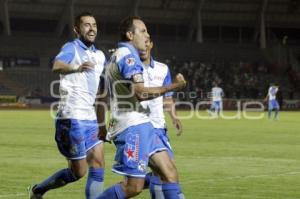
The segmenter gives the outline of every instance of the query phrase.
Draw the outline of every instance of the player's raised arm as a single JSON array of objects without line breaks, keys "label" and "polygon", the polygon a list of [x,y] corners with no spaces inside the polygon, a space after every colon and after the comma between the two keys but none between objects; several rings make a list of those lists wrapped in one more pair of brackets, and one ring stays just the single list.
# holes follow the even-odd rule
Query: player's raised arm
[{"label": "player's raised arm", "polygon": [[166,93],[172,91],[177,91],[181,90],[186,87],[186,82],[182,74],[178,73],[180,74],[177,74],[175,79],[173,83],[167,86],[159,87],[145,87],[143,81],[139,81],[137,80],[143,77],[137,78],[137,75],[141,75],[142,74],[138,74],[134,77],[133,76],[134,81],[132,85],[132,88],[134,92],[138,99],[142,101],[152,99],[161,96]]}]

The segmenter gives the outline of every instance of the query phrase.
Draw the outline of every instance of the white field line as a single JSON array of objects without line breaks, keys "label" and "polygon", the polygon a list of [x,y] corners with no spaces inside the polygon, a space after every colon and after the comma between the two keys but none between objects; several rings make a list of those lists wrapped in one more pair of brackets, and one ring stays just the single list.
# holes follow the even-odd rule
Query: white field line
[{"label": "white field line", "polygon": [[[275,174],[267,174],[257,175],[239,176],[235,176],[223,178],[219,178],[203,180],[200,179],[198,180],[187,181],[181,182],[183,185],[188,184],[198,183],[202,181],[211,182],[229,180],[245,179],[254,178],[261,178],[276,177],[294,175],[300,175],[300,171],[294,171],[296,172],[291,172]],[[0,194],[0,198],[14,198],[20,196],[26,196],[29,194],[27,193],[13,193],[9,194]],[[73,190],[75,191],[60,191],[63,193],[78,192],[82,192],[78,190]]]},{"label": "white field line", "polygon": [[[0,198],[14,198],[20,196],[20,197],[22,196],[28,196],[27,190],[25,193],[25,191],[22,193],[18,193],[4,194],[0,194]],[[73,192],[78,193],[82,191],[78,190],[74,190],[73,191],[71,190],[67,190],[69,191],[63,190],[65,191],[59,191],[62,193],[71,193],[69,192],[75,193]],[[21,197],[23,198],[25,197]]]}]

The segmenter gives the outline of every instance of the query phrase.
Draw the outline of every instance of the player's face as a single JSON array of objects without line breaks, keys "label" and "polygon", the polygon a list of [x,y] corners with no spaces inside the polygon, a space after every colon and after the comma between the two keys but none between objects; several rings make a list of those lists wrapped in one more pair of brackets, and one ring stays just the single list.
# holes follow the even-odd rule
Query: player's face
[{"label": "player's face", "polygon": [[81,16],[81,21],[80,26],[78,31],[77,29],[77,33],[79,36],[79,38],[85,41],[90,43],[94,43],[97,35],[97,26],[95,18],[90,16],[83,16],[82,18]]},{"label": "player's face", "polygon": [[146,51],[140,52],[140,57],[142,61],[149,60],[151,56],[151,50],[153,47],[153,43],[149,38],[146,42]]},{"label": "player's face", "polygon": [[132,39],[131,41],[134,47],[140,52],[145,52],[147,48],[146,46],[146,42],[148,41],[150,36],[149,35],[147,31],[147,29],[143,21],[139,20],[135,20],[133,21],[134,31],[132,35]]}]

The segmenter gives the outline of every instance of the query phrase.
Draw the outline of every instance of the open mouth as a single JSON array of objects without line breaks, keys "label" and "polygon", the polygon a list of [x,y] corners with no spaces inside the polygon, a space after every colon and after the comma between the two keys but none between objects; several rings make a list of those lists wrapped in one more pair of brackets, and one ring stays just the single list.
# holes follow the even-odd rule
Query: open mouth
[{"label": "open mouth", "polygon": [[92,37],[96,35],[94,32],[91,32],[87,34],[88,36]]}]

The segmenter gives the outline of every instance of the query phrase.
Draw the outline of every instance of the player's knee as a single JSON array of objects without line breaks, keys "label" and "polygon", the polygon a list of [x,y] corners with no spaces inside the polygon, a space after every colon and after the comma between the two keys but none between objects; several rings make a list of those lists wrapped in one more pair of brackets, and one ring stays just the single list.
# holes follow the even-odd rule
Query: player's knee
[{"label": "player's knee", "polygon": [[85,168],[81,168],[79,169],[73,170],[73,174],[76,179],[80,179],[80,178],[84,177],[87,171],[87,169]]},{"label": "player's knee", "polygon": [[162,180],[169,183],[174,183],[178,182],[178,175],[177,170],[174,164],[169,164],[167,169],[166,171],[168,172],[165,172],[164,176],[161,176]]},{"label": "player's knee", "polygon": [[105,166],[104,153],[103,149],[103,145],[99,144],[101,145],[98,145],[89,151],[87,158],[87,161],[90,167],[99,168],[104,168]]},{"label": "player's knee", "polygon": [[139,184],[132,185],[132,184],[130,185],[126,185],[125,188],[126,196],[129,197],[133,197],[140,194],[143,190],[143,186],[142,186]]}]

